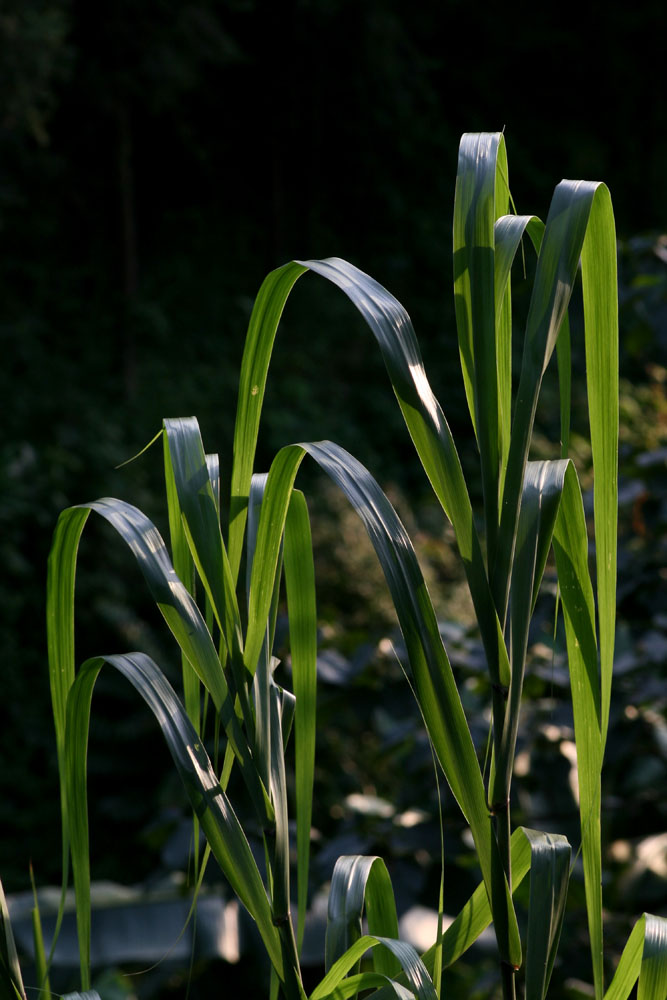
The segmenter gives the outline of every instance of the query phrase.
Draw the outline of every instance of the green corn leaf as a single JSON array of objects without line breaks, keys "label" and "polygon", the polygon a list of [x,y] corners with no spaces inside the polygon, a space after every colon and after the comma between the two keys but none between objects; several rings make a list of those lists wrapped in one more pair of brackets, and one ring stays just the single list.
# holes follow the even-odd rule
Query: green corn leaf
[{"label": "green corn leaf", "polygon": [[501,629],[492,600],[482,552],[460,463],[449,427],[428,382],[410,318],[399,302],[376,281],[352,265],[338,258],[324,260],[295,261],[271,273],[261,287],[251,318],[242,364],[235,436],[230,517],[229,559],[234,579],[238,573],[255,449],[268,368],[278,323],[290,291],[299,277],[309,269],[331,281],[345,293],[362,315],[378,343],[397,398],[421,461],[446,514],[452,521],[479,622],[493,683],[509,686],[509,664]]},{"label": "green corn leaf", "polygon": [[523,833],[530,842],[531,852],[530,891],[526,953],[526,979],[525,1000],[544,1000],[549,983],[559,942],[568,890],[571,854],[570,844],[564,836],[524,829]]},{"label": "green corn leaf", "polygon": [[[167,436],[163,433],[163,448],[166,492],[173,566],[176,573],[190,594],[195,598],[195,568],[183,526],[182,515]],[[199,677],[186,656],[181,653],[184,700],[188,715],[197,731],[201,732],[201,694]]]},{"label": "green corn leaf", "polygon": [[[271,647],[270,626],[271,606],[276,604],[280,573],[278,565],[271,570],[272,595],[262,633],[263,639],[258,661],[254,671],[253,686],[255,721],[255,733],[254,756],[258,770],[266,787],[270,786],[272,762],[271,703],[270,687],[274,667]],[[255,552],[258,523],[267,478],[265,474],[257,474],[252,477],[249,495],[247,525],[247,552],[246,561],[248,594]],[[253,676],[249,670],[246,676]]]},{"label": "green corn leaf", "polygon": [[397,959],[404,974],[409,989],[418,1000],[437,1000],[437,995],[428,971],[412,946],[405,942],[385,937],[365,935],[354,942],[334,964],[310,996],[309,1000],[322,1000],[335,995],[333,991],[339,985],[350,970],[356,966],[366,950],[381,946],[387,949]]},{"label": "green corn leaf", "polygon": [[295,734],[295,782],[297,830],[298,916],[297,941],[302,946],[307,904],[314,773],[317,706],[316,692],[317,682],[317,614],[315,598],[315,580],[310,523],[305,498],[300,491],[294,490],[290,502],[285,525],[284,568],[287,597],[293,684],[296,701]]},{"label": "green corn leaf", "polygon": [[[464,134],[460,144],[454,208],[453,242],[454,258],[454,292],[460,355],[466,393],[480,451],[487,543],[490,552],[494,552],[498,523],[498,488],[500,464],[498,448],[501,424],[498,391],[498,359],[497,355],[494,244],[494,228],[497,218],[506,214],[509,201],[507,160],[504,139],[501,133]],[[502,384],[505,391],[509,388],[506,369],[508,352],[506,342],[503,346]],[[509,400],[505,397],[501,408],[506,411]]]},{"label": "green corn leaf", "polygon": [[[252,476],[248,512],[248,519],[246,591],[248,597],[253,565],[257,531],[267,476],[266,474],[256,474]],[[277,614],[279,601],[283,560],[284,538],[281,542],[278,562],[275,568],[272,584],[272,599],[266,624],[265,641],[266,648],[265,655],[270,658],[273,647]],[[267,579],[267,584],[272,582]]]},{"label": "green corn leaf", "polygon": [[231,486],[230,521],[228,546],[229,560],[233,579],[237,580],[242,554],[249,493],[269,362],[277,329],[286,301],[293,286],[306,269],[303,265],[292,262],[271,272],[265,279],[258,293],[251,316],[245,344],[239,382],[239,394],[235,426]]},{"label": "green corn leaf", "polygon": [[521,242],[526,232],[530,236],[538,252],[544,232],[544,224],[535,216],[504,215],[497,219],[494,226],[494,242],[495,252],[494,263],[495,269],[494,276],[496,324],[499,320],[503,302],[511,289],[510,280],[511,269]]},{"label": "green corn leaf", "polygon": [[[211,695],[217,710],[221,712],[224,725],[259,818],[271,824],[272,812],[268,796],[252,762],[249,750],[234,710],[222,667],[209,632],[194,600],[176,574],[170,561],[164,541],[152,522],[136,508],[119,500],[105,499],[65,510],[59,518],[50,555],[47,600],[47,626],[50,676],[58,752],[61,761],[64,736],[63,702],[67,697],[74,675],[74,584],[78,548],[82,530],[91,510],[101,515],[116,529],[133,553],[156,602],[181,649]],[[62,822],[67,823],[66,805]]]},{"label": "green corn leaf", "polygon": [[243,641],[240,616],[233,579],[221,533],[218,508],[198,425],[196,418],[165,419],[164,426],[186,536],[189,542],[191,553],[213,608],[231,658],[232,668],[236,669],[237,693],[242,699],[246,680],[237,674],[241,667]]},{"label": "green corn leaf", "polygon": [[571,383],[572,379],[571,362],[571,339],[568,315],[565,316],[559,333],[556,348],[559,386],[560,412],[561,458],[567,458],[569,454],[571,408]]},{"label": "green corn leaf", "polygon": [[[502,366],[500,344],[505,344],[508,336],[504,329],[512,321],[500,317],[500,305],[505,306],[510,290],[510,270],[524,232],[528,234],[535,250],[539,254],[545,227],[543,222],[535,216],[510,216],[499,218],[495,227],[496,253],[496,317],[499,364],[499,381],[504,367],[511,374],[511,358]],[[561,458],[568,458],[571,408],[571,368],[569,319],[566,311],[563,318],[556,345],[559,380],[561,423]],[[504,471],[508,455],[510,432],[509,426],[506,437],[501,438],[508,446],[501,449],[501,496],[504,488]],[[505,397],[499,390],[499,399],[501,403]],[[500,410],[504,417],[506,410]]]},{"label": "green corn leaf", "polygon": [[[491,571],[493,593],[502,618],[507,601],[511,563],[515,544],[522,484],[539,392],[543,376],[565,317],[584,244],[587,239],[591,253],[600,252],[606,261],[606,241],[601,242],[598,232],[601,228],[607,236],[605,223],[609,222],[607,207],[608,194],[604,186],[596,183],[563,181],[556,187],[541,244],[526,328],[523,357],[513,424],[501,513],[498,554]],[[592,225],[587,233],[595,201],[599,203],[594,214],[603,216],[603,225]],[[600,295],[615,295],[615,287],[605,286]],[[593,305],[591,315],[598,318]],[[613,335],[613,331],[606,330],[606,336]]]},{"label": "green corn leaf", "polygon": [[[174,571],[164,541],[154,524],[137,508],[120,500],[104,498],[97,501],[66,510],[58,520],[74,520],[80,538],[82,516],[80,511],[95,511],[112,525],[133,553],[154,599],[181,648],[209,691],[219,710],[228,697],[228,689],[217,653],[200,612],[192,597]],[[65,609],[62,605],[52,625],[57,636],[61,634],[62,615]],[[59,544],[55,561],[64,576],[63,551]],[[76,555],[74,551],[71,565],[75,565]]]},{"label": "green corn leaf", "polygon": [[403,306],[381,285],[368,275],[338,257],[325,260],[301,262],[339,287],[350,299],[361,314],[376,339],[407,426],[425,471],[444,510],[453,525],[481,632],[492,682],[506,687],[509,683],[509,664],[500,626],[492,600],[482,552],[465,481],[451,432],[441,408],[430,387],[410,318]]},{"label": "green corn leaf", "polygon": [[[288,995],[296,999],[303,996],[298,953],[290,911],[290,850],[286,777],[285,772],[282,710],[283,706],[280,690],[271,677],[270,684],[271,777],[270,785],[276,820],[275,825],[275,846],[273,859],[271,884],[272,890],[271,908],[273,924],[278,929],[283,957],[283,967],[290,978]],[[290,705],[289,698],[285,704]]]},{"label": "green corn leaf", "polygon": [[64,753],[67,698],[75,676],[74,605],[76,565],[80,537],[90,512],[87,508],[70,508],[60,515],[56,525],[48,561],[47,582],[47,645],[52,709],[54,721],[61,801],[63,894],[66,887],[69,859],[68,810],[65,792],[65,770]]},{"label": "green corn leaf", "polygon": [[[442,963],[445,968],[453,965],[491,923],[492,919],[488,895],[482,881],[454,920],[444,932],[442,938]],[[530,870],[531,862],[531,843],[522,828],[516,828],[511,837],[511,861],[514,892]],[[433,973],[437,951],[437,945],[433,944],[422,957],[429,973]]]},{"label": "green corn leaf", "polygon": [[635,925],[629,937],[611,983],[604,996],[604,1000],[628,1000],[638,979],[637,1000],[655,1000],[667,996],[667,918],[644,913]]},{"label": "green corn leaf", "polygon": [[594,475],[594,512],[601,684],[601,728],[603,753],[607,734],[611,691],[615,633],[618,488],[618,432],[619,412],[618,373],[619,369],[618,336],[617,253],[614,219],[609,191],[603,184],[596,189],[581,257],[585,329],[586,361],[590,428]]},{"label": "green corn leaf", "polygon": [[272,898],[274,923],[279,926],[290,919],[290,894],[289,837],[287,795],[282,728],[282,709],[280,697],[280,689],[270,677],[269,699],[271,746],[271,772],[270,783],[272,799],[276,816],[276,831],[273,874],[273,885]]},{"label": "green corn leaf", "polygon": [[596,989],[601,991],[603,950],[602,929],[601,857],[601,833],[600,829],[602,746],[600,718],[601,700],[596,638],[594,598],[588,567],[588,540],[581,492],[574,468],[569,464],[565,477],[562,497],[554,532],[553,543],[565,623],[578,765],[582,849],[590,940]]},{"label": "green corn leaf", "polygon": [[82,666],[72,687],[68,701],[66,742],[67,794],[70,807],[72,858],[76,895],[81,969],[84,988],[89,987],[90,911],[90,886],[86,781],[86,755],[92,693],[96,679],[105,661],[113,666],[130,681],[151,709],[159,724],[187,793],[214,855],[234,891],[255,921],[274,968],[283,978],[283,965],[278,933],[274,927],[268,898],[245,835],[231,806],[217,779],[204,748],[175,693],[155,663],[144,653],[92,658]]},{"label": "green corn leaf", "polygon": [[[358,974],[347,976],[325,997],[320,1000],[348,1000],[348,998],[356,998],[361,991],[374,990],[375,992],[364,996],[375,998],[375,1000],[387,1000],[387,998],[396,997],[400,1000],[414,1000],[415,993],[401,984],[375,972],[367,972]],[[376,949],[377,953],[383,949]]]},{"label": "green corn leaf", "polygon": [[559,507],[568,461],[529,462],[526,467],[511,584],[511,655],[512,677],[499,754],[490,783],[492,801],[503,801],[508,798],[517,737],[528,637],[529,626],[552,539],[555,521]]},{"label": "green corn leaf", "polygon": [[385,574],[406,643],[417,694],[430,735],[446,778],[472,830],[487,888],[493,900],[494,921],[502,955],[509,964],[520,966],[521,956],[518,930],[507,884],[502,873],[487,808],[482,777],[454,678],[439,632],[436,617],[409,538],[389,501],[365,468],[343,449],[329,442],[291,446],[280,451],[272,463],[263,503],[251,580],[245,653],[248,669],[253,670],[260,651],[272,591],[268,583],[275,572],[286,513],[296,473],[306,451],[311,455],[346,495],[365,524]]},{"label": "green corn leaf", "polygon": [[513,262],[527,227],[539,221],[529,216],[504,215],[497,219],[494,226],[494,282],[498,410],[499,495],[502,495],[509,448],[511,428],[512,384],[512,315],[510,274]]},{"label": "green corn leaf", "polygon": [[[325,968],[328,972],[334,964],[362,934],[362,915],[366,909],[369,933],[377,936],[398,938],[398,923],[395,900],[390,877],[385,864],[381,858],[373,856],[351,855],[339,857],[334,868],[329,895],[325,955]],[[400,965],[392,953],[382,949],[374,955],[375,972],[391,977],[399,971]]]}]

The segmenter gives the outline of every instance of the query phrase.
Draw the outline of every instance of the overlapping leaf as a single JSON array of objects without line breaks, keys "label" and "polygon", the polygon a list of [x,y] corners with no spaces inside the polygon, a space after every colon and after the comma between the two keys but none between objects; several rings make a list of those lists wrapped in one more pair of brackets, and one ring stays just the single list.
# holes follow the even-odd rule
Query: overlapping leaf
[{"label": "overlapping leaf", "polygon": [[622,955],[614,977],[604,996],[604,1000],[628,1000],[637,982],[637,1000],[656,1000],[667,995],[667,919],[646,913],[635,924]]},{"label": "overlapping leaf", "polygon": [[415,686],[433,745],[454,794],[472,830],[487,889],[493,901],[494,917],[501,952],[510,964],[520,965],[520,945],[517,925],[506,881],[494,859],[495,846],[481,773],[450,664],[441,639],[433,607],[410,540],[389,501],[367,470],[342,448],[328,442],[282,448],[272,464],[263,501],[250,589],[245,653],[248,669],[252,671],[259,655],[272,591],[267,581],[273,578],[289,501],[297,470],[307,451],[343,491],[363,521],[374,546],[389,586],[407,647]]},{"label": "overlapping leaf", "polygon": [[132,683],[151,709],[160,727],[192,805],[214,854],[234,891],[255,921],[274,968],[282,978],[284,973],[279,937],[273,921],[270,903],[245,835],[231,806],[217,779],[201,741],[173,690],[155,663],[144,653],[92,658],[81,667],[68,698],[66,741],[66,784],[69,806],[72,858],[76,895],[82,982],[85,989],[89,987],[90,915],[90,886],[86,781],[86,753],[92,693],[98,675],[105,661],[115,667]]},{"label": "overlapping leaf", "polygon": [[[369,934],[380,937],[398,938],[398,921],[392,884],[384,860],[375,856],[350,855],[339,857],[334,868],[329,895],[325,956],[325,967],[327,971],[362,935],[362,915],[366,910]],[[392,953],[382,949],[374,957],[375,971],[390,977],[400,970],[400,965]]]}]

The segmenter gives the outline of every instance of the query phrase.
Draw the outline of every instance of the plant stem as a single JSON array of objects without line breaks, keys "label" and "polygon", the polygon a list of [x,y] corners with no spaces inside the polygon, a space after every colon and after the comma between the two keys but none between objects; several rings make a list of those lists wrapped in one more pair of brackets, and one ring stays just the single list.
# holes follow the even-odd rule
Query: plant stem
[{"label": "plant stem", "polygon": [[[502,736],[506,713],[509,709],[504,694],[494,686],[493,693],[494,743],[496,767],[502,769],[500,786],[498,790],[490,788],[491,796],[490,804],[494,817],[494,823],[500,861],[511,895],[512,883],[511,860],[511,832],[509,791],[509,777],[503,775],[504,767],[502,757]],[[503,993],[503,1000],[515,1000],[516,995],[515,980],[515,971],[513,967],[501,959],[501,977]]]},{"label": "plant stem", "polygon": [[503,1000],[516,1000],[516,992],[515,971],[511,966],[506,963],[502,962],[501,967],[503,995]]},{"label": "plant stem", "polygon": [[288,911],[286,917],[278,925],[282,951],[285,977],[284,984],[284,992],[289,1000],[306,1000],[306,996],[301,979],[300,966],[291,918]]}]

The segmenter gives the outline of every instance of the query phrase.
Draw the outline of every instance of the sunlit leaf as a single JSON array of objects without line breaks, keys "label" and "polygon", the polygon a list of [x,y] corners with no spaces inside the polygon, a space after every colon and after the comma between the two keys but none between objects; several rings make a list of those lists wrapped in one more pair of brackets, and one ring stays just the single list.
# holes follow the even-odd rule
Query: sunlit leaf
[{"label": "sunlit leaf", "polygon": [[628,1000],[638,980],[637,1000],[656,1000],[667,995],[667,919],[645,913],[636,923],[629,937],[612,981],[604,996],[604,1000]]},{"label": "sunlit leaf", "polygon": [[155,663],[144,653],[92,658],[81,667],[68,698],[66,743],[67,787],[71,823],[72,861],[75,882],[82,982],[87,989],[90,981],[90,885],[86,779],[86,752],[92,694],[97,677],[105,661],[119,670],[133,685],[151,709],[160,727],[194,810],[214,854],[233,890],[256,922],[271,962],[282,977],[283,973],[282,954],[267,895],[247,840],[231,805],[220,785],[203,746],[175,693]]},{"label": "sunlit leaf", "polygon": [[[398,938],[398,922],[392,885],[385,863],[381,858],[373,856],[351,855],[341,857],[337,860],[332,877],[329,895],[325,955],[325,967],[328,972],[333,965],[362,934],[362,916],[366,910],[369,933],[376,936]],[[374,956],[375,970],[383,975],[392,976],[401,968],[392,952],[382,949]]]}]

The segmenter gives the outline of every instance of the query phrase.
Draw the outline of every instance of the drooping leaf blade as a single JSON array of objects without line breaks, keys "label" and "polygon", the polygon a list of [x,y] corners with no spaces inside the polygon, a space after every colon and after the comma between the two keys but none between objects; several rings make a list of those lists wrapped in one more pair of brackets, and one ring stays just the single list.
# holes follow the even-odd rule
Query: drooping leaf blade
[{"label": "drooping leaf blade", "polygon": [[164,541],[154,524],[136,507],[111,497],[62,511],[57,525],[50,557],[47,602],[47,624],[49,639],[49,664],[57,739],[62,740],[64,731],[63,696],[67,698],[74,676],[74,585],[78,547],[82,531],[90,511],[95,511],[111,524],[131,550],[154,598],[181,650],[201,679],[222,717],[224,726],[259,817],[271,819],[270,803],[250,758],[250,751],[237,719],[223,670],[205,622],[194,600],[174,571]]},{"label": "drooping leaf blade", "polygon": [[272,464],[263,504],[256,551],[250,590],[247,639],[245,652],[250,670],[261,646],[262,630],[271,596],[265,577],[270,577],[276,564],[289,499],[298,467],[307,451],[344,492],[364,522],[381,564],[395,605],[408,651],[416,689],[433,744],[448,782],[472,830],[487,888],[493,900],[494,919],[501,952],[512,965],[520,965],[520,944],[516,922],[507,884],[494,856],[496,849],[481,774],[451,667],[440,636],[434,611],[409,538],[389,501],[365,468],[343,449],[329,442],[291,446],[280,451]]},{"label": "drooping leaf blade", "polygon": [[234,436],[228,549],[229,561],[233,579],[237,580],[241,560],[247,512],[247,506],[268,369],[276,332],[287,298],[296,281],[306,271],[306,267],[295,262],[291,262],[269,273],[263,282],[254,305],[248,328],[239,380],[239,393]]},{"label": "drooping leaf blade", "polygon": [[197,419],[193,418],[179,418],[164,420],[165,434],[186,535],[190,540],[191,554],[215,612],[218,623],[233,661],[240,662],[243,643],[241,621],[234,584],[221,532],[218,509]]},{"label": "drooping leaf blade", "polygon": [[571,854],[570,844],[564,836],[535,831],[524,828],[524,834],[531,844],[530,897],[528,916],[528,932],[526,950],[526,979],[525,994],[526,1000],[545,1000],[560,938],[568,889]]},{"label": "drooping leaf blade", "polygon": [[538,398],[544,372],[556,343],[559,331],[566,314],[576,276],[592,205],[599,185],[593,183],[563,181],[557,186],[553,196],[540,249],[526,327],[523,356],[515,409],[501,511],[498,552],[491,570],[492,589],[496,605],[503,620],[508,597],[510,570],[515,544],[522,486]]},{"label": "drooping leaf blade", "polygon": [[[496,334],[495,255],[494,227],[497,219],[507,213],[509,199],[507,160],[504,138],[501,133],[465,133],[460,142],[454,209],[453,241],[454,261],[454,294],[461,363],[468,402],[480,451],[487,543],[490,552],[495,551],[498,517],[500,409],[506,410],[508,402],[506,398],[500,403],[498,392],[498,342]],[[507,350],[504,343],[502,375],[506,376]],[[503,377],[500,384],[506,390],[508,381]]]},{"label": "drooping leaf blade", "polygon": [[364,935],[353,943],[347,950],[334,964],[310,996],[309,1000],[322,1000],[334,994],[334,990],[351,969],[355,967],[366,950],[380,946],[388,949],[393,956],[398,960],[412,994],[419,1000],[437,1000],[437,994],[426,968],[413,947],[406,942],[379,936]]},{"label": "drooping leaf blade", "polygon": [[523,488],[515,554],[512,568],[510,613],[511,633],[511,661],[512,675],[499,752],[490,784],[492,801],[501,801],[508,798],[518,730],[530,622],[550,547],[568,461],[527,462]]},{"label": "drooping leaf blade", "polygon": [[[339,857],[334,868],[329,895],[325,955],[325,970],[330,970],[333,965],[362,934],[362,917],[366,909],[369,933],[375,936],[398,938],[398,921],[393,890],[389,874],[384,861],[376,856],[349,855]],[[390,952],[380,952],[374,958],[375,970],[383,975],[392,977],[401,967]]]},{"label": "drooping leaf blade", "polygon": [[667,995],[667,918],[644,913],[636,923],[629,937],[611,983],[604,996],[604,1000],[628,1000],[638,979],[638,1000],[656,1000]]},{"label": "drooping leaf blade", "polygon": [[359,311],[377,340],[394,390],[421,461],[445,512],[452,522],[478,617],[493,682],[507,686],[509,682],[509,664],[500,626],[493,604],[483,557],[465,481],[450,429],[428,382],[410,319],[404,308],[383,286],[354,266],[338,258],[322,260],[295,261],[271,273],[262,285],[252,315],[242,363],[234,447],[229,555],[233,578],[238,573],[257,436],[267,374],[278,323],[288,296],[297,279],[309,268],[342,289]]},{"label": "drooping leaf blade", "polygon": [[143,652],[90,659],[81,667],[68,698],[66,743],[67,789],[71,821],[72,863],[75,881],[82,981],[85,989],[89,984],[90,920],[90,886],[86,778],[86,754],[92,694],[96,679],[105,662],[113,666],[129,680],[151,709],[160,727],[192,805],[213,852],[234,891],[255,921],[271,961],[280,976],[284,974],[279,940],[267,895],[247,840],[231,805],[220,785],[203,746],[175,693],[155,663]]}]

